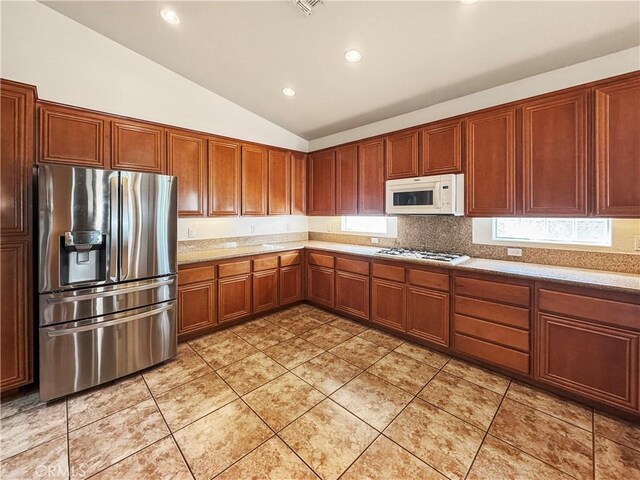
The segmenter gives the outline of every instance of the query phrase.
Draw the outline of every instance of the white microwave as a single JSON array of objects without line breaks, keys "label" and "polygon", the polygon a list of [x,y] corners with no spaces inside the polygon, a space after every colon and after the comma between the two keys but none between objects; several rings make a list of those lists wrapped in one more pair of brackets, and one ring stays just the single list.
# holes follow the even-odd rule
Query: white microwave
[{"label": "white microwave", "polygon": [[418,215],[422,214],[429,215],[435,214],[464,215],[464,174],[448,174],[446,175],[430,176],[393,180],[387,180],[386,185],[386,214],[413,214]]}]

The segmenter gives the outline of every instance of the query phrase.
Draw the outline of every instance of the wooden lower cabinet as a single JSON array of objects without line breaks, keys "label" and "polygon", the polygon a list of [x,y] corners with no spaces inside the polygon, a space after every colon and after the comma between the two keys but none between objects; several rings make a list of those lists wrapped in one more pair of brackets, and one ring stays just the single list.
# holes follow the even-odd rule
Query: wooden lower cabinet
[{"label": "wooden lower cabinet", "polygon": [[281,267],[279,272],[280,278],[280,291],[279,295],[280,305],[285,305],[302,300],[302,270],[300,266],[296,265],[297,266]]},{"label": "wooden lower cabinet", "polygon": [[308,267],[307,288],[307,295],[309,300],[329,307],[334,309],[334,302],[335,298],[334,293],[334,275],[335,273],[333,269],[311,265]]},{"label": "wooden lower cabinet", "polygon": [[407,320],[406,329],[407,333],[431,342],[448,347],[449,345],[449,294],[427,289],[412,287],[408,287],[407,292]]},{"label": "wooden lower cabinet", "polygon": [[369,320],[369,296],[370,284],[368,276],[356,274],[340,271],[336,271],[335,276],[336,288],[336,304],[335,308],[340,311],[359,317],[365,320]]},{"label": "wooden lower cabinet", "polygon": [[255,272],[253,275],[253,312],[258,312],[270,310],[277,308],[279,304],[278,286],[279,280],[278,269]]},{"label": "wooden lower cabinet", "polygon": [[178,317],[178,335],[186,334],[212,327],[216,324],[216,282],[214,280],[206,282],[193,284],[179,287],[178,294],[178,302],[179,306]]},{"label": "wooden lower cabinet", "polygon": [[31,301],[29,277],[28,254],[30,250],[30,244],[29,240],[17,241],[3,239],[0,245],[0,283],[2,287],[0,291],[0,328],[1,332],[0,391],[4,392],[31,383],[33,379],[31,324],[31,314],[30,309]]},{"label": "wooden lower cabinet", "polygon": [[406,289],[405,284],[374,278],[371,280],[372,288],[372,307],[371,322],[403,332],[406,332]]},{"label": "wooden lower cabinet", "polygon": [[218,322],[222,323],[242,318],[251,314],[252,294],[251,296],[252,274],[246,274],[233,277],[221,278],[218,282]]}]

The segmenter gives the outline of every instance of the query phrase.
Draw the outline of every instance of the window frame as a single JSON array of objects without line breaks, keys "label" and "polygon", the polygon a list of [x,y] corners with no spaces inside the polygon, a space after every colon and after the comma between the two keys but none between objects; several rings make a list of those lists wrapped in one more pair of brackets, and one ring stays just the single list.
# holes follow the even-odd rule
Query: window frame
[{"label": "window frame", "polygon": [[[507,237],[498,236],[497,232],[498,228],[498,222],[505,217],[493,217],[491,220],[491,240],[498,242],[518,242],[547,245],[551,246],[555,245],[559,246],[609,248],[613,246],[613,231],[611,219],[607,218],[560,217],[515,217],[520,220],[524,219],[531,220],[543,220],[547,222],[551,220],[565,221],[569,220],[573,222],[572,228],[573,238],[569,240],[551,239],[547,238]],[[582,220],[601,221],[606,222],[606,226],[607,238],[606,242],[595,242],[581,241],[576,238],[576,231],[578,222]]]}]

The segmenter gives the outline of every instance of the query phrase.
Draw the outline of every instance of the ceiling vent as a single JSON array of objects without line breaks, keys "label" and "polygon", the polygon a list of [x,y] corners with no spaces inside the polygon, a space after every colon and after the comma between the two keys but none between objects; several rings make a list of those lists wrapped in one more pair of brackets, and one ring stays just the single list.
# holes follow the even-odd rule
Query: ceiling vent
[{"label": "ceiling vent", "polygon": [[324,2],[321,0],[291,0],[293,4],[297,6],[306,16],[310,16],[314,8],[318,5],[322,4]]}]

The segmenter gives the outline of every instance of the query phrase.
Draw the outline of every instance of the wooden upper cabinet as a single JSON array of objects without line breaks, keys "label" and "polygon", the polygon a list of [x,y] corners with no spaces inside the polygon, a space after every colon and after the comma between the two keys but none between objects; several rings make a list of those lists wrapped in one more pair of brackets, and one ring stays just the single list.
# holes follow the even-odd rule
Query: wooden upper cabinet
[{"label": "wooden upper cabinet", "polygon": [[516,214],[516,108],[508,108],[486,112],[465,118],[466,152],[465,198],[466,205],[465,214],[469,216],[512,216]]},{"label": "wooden upper cabinet", "polygon": [[289,215],[291,212],[291,172],[290,153],[288,152],[273,150],[269,150],[268,155],[268,215]]},{"label": "wooden upper cabinet", "polygon": [[595,89],[595,169],[596,193],[595,212],[596,216],[615,217],[640,217],[640,74]]},{"label": "wooden upper cabinet", "polygon": [[242,215],[253,216],[267,215],[268,189],[268,153],[266,148],[252,145],[242,145],[242,173],[241,177],[242,185]]},{"label": "wooden upper cabinet", "polygon": [[390,135],[386,139],[386,179],[398,179],[419,176],[418,151],[418,130],[411,131]]},{"label": "wooden upper cabinet", "polygon": [[44,103],[39,106],[39,162],[85,166],[95,168],[110,168],[110,146],[109,142],[110,132],[110,121],[107,116],[73,108]]},{"label": "wooden upper cabinet", "polygon": [[30,189],[32,173],[31,169],[34,162],[34,115],[35,89],[29,86],[2,81],[0,85],[1,113],[0,186],[0,198],[2,207],[0,211],[0,232],[3,236],[8,235],[28,235],[30,231],[30,216],[31,194]]},{"label": "wooden upper cabinet", "polygon": [[335,173],[336,157],[335,150],[332,150],[308,155],[308,179],[307,214],[319,216],[326,215],[335,215],[336,211],[335,198]]},{"label": "wooden upper cabinet", "polygon": [[384,140],[382,139],[359,144],[358,149],[358,214],[363,215],[380,215],[384,214],[385,183],[384,176]]},{"label": "wooden upper cabinet", "polygon": [[291,214],[296,215],[304,215],[306,212],[306,192],[307,160],[307,156],[304,154],[296,152],[291,154]]},{"label": "wooden upper cabinet", "polygon": [[209,203],[208,216],[236,216],[240,213],[241,144],[230,141],[214,139],[208,139],[208,174],[209,182],[208,195]]},{"label": "wooden upper cabinet", "polygon": [[152,173],[162,173],[166,172],[165,161],[165,129],[161,126],[141,122],[127,121],[116,119],[111,122],[111,168],[121,170],[128,170]]},{"label": "wooden upper cabinet", "polygon": [[589,88],[572,93],[558,95],[527,103],[522,104],[522,142],[523,214],[531,216],[584,216],[588,215],[587,192],[587,139],[589,124],[588,118]]},{"label": "wooden upper cabinet", "polygon": [[439,123],[425,128],[420,131],[420,144],[421,148],[420,163],[420,176],[456,173],[462,172],[462,140],[463,120],[456,121]]},{"label": "wooden upper cabinet", "polygon": [[336,199],[336,215],[357,215],[358,211],[358,149],[357,145],[351,145],[336,150],[336,189],[335,193]]},{"label": "wooden upper cabinet", "polygon": [[178,130],[167,130],[167,152],[168,174],[178,176],[178,216],[206,216],[207,208],[207,156],[206,137]]}]

